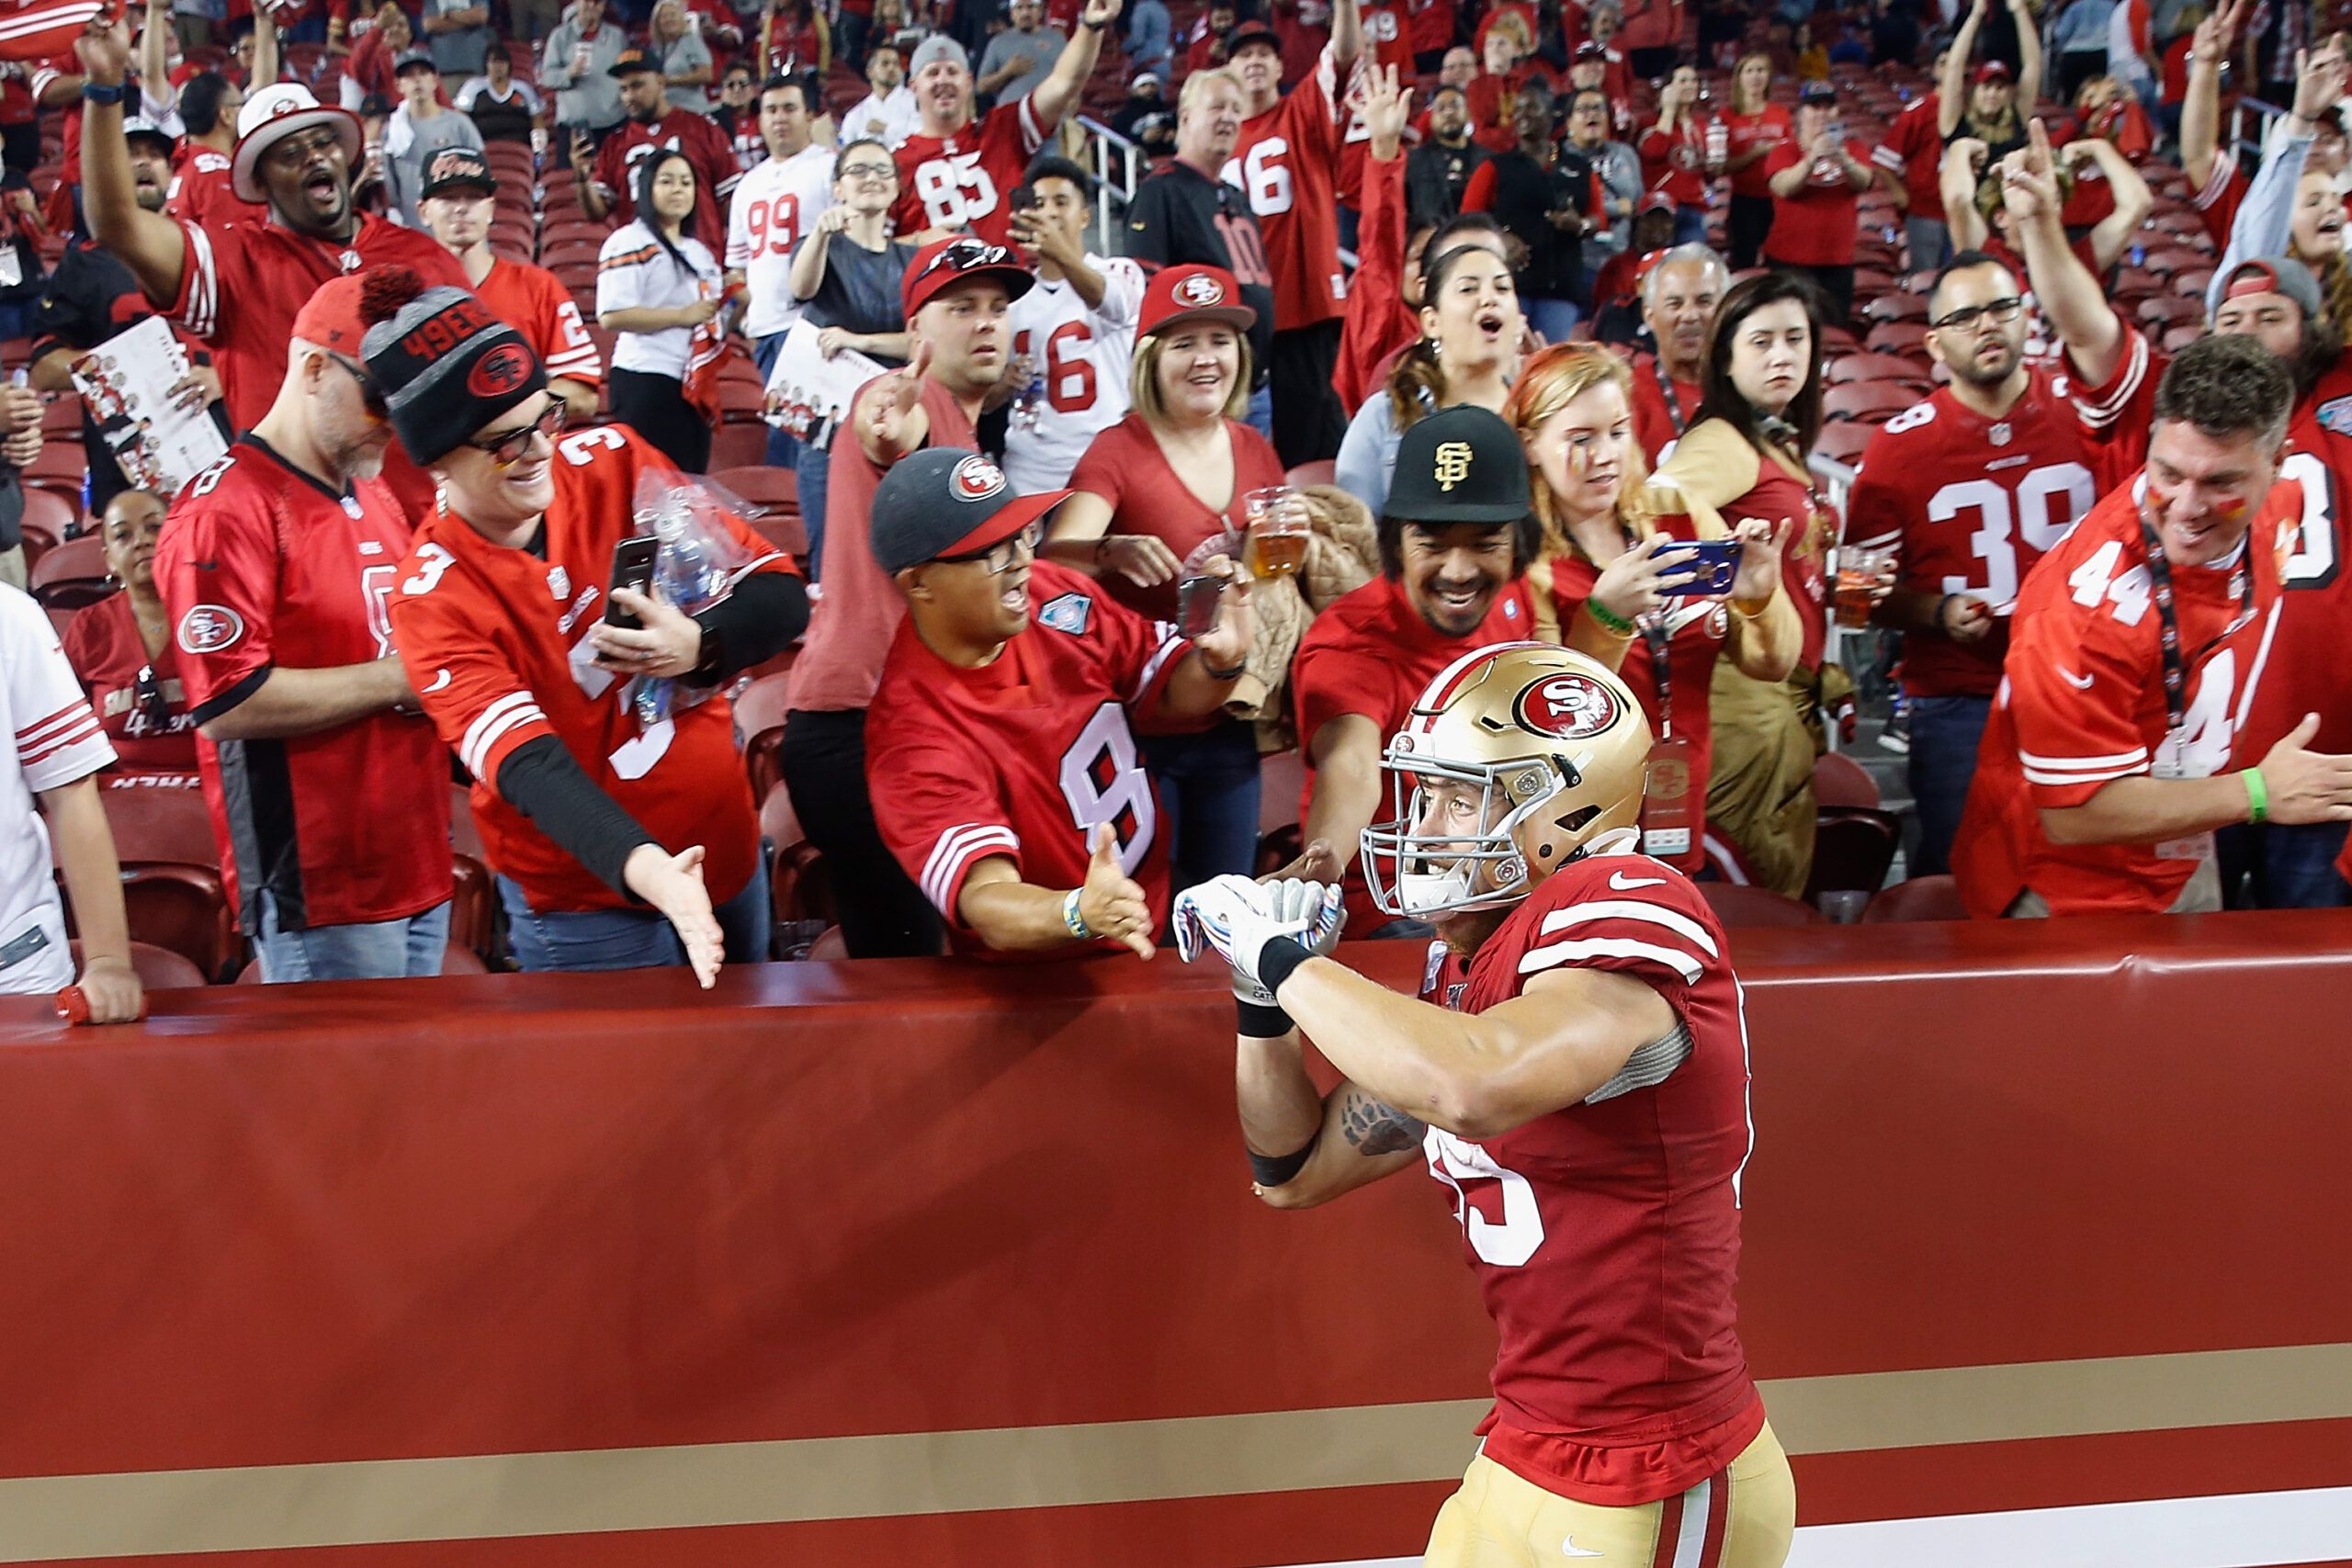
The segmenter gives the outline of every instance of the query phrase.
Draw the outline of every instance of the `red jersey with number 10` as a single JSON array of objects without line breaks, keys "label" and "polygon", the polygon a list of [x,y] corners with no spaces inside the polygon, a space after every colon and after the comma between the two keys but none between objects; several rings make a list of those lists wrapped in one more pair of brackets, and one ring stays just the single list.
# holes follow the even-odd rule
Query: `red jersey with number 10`
[{"label": "red jersey with number 10", "polygon": [[997,107],[978,121],[944,139],[915,131],[894,150],[901,192],[891,212],[898,235],[905,239],[933,229],[967,230],[996,244],[1009,243],[1010,197],[1023,181],[1029,163],[1045,141],[1046,130],[1035,118],[1031,96]]},{"label": "red jersey with number 10", "polygon": [[1317,58],[1316,70],[1271,107],[1242,123],[1233,155],[1221,170],[1221,179],[1243,190],[1261,232],[1272,276],[1276,306],[1275,330],[1286,331],[1340,317],[1347,287],[1338,259],[1338,197],[1335,186],[1342,135],[1334,58],[1328,46]]},{"label": "red jersey with number 10", "polygon": [[1948,387],[1893,418],[1871,438],[1849,496],[1844,537],[1854,544],[1895,551],[1901,588],[1926,595],[1970,594],[1988,604],[1996,617],[1994,630],[1976,643],[1961,643],[1934,631],[1905,637],[1903,684],[1912,695],[1991,695],[1997,687],[2019,586],[2046,550],[2055,547],[2097,502],[2098,491],[2063,375],[2034,367],[2023,393],[2002,419],[1989,420],[1963,406]]},{"label": "red jersey with number 10", "polygon": [[1170,900],[1169,857],[1155,792],[1133,738],[1128,715],[1148,716],[1158,707],[1165,683],[1190,647],[1168,623],[1148,621],[1104,597],[1095,581],[1040,560],[1030,569],[1031,625],[988,664],[969,670],[946,663],[923,644],[910,619],[899,626],[866,721],[866,770],[878,828],[895,856],[946,919],[957,951],[983,952],[958,914],[960,894],[972,867],[990,857],[1006,857],[1026,883],[1067,890],[1084,882],[1096,825],[1114,824],[1121,866],[1146,892],[1156,931],[1165,924]]},{"label": "red jersey with number 10", "polygon": [[[596,666],[588,638],[604,614],[615,546],[630,534],[640,475],[675,475],[666,460],[626,425],[575,430],[559,440],[550,468],[556,494],[545,515],[542,553],[494,544],[443,507],[420,529],[391,604],[391,621],[405,668],[438,732],[472,776],[471,809],[491,869],[520,884],[533,909],[554,912],[630,907],[496,791],[499,770],[516,748],[542,736],[556,736],[588,777],[672,853],[699,843],[706,849],[704,877],[715,905],[748,886],[760,854],[756,814],[733,739],[730,705],[717,694],[644,727],[628,698],[632,683]],[[791,562],[736,519],[720,515],[745,563],[737,572],[793,572]]]},{"label": "red jersey with number 10", "polygon": [[1631,1506],[1677,1495],[1724,1468],[1761,1430],[1765,1416],[1735,1326],[1741,1176],[1752,1146],[1747,1038],[1739,984],[1726,958],[1724,929],[1694,886],[1672,868],[1644,855],[1600,853],[1568,863],[1544,880],[1476,951],[1466,966],[1432,964],[1430,999],[1473,1015],[1518,998],[1531,979],[1560,966],[1610,971],[1647,984],[1671,1005],[1680,1027],[1636,1051],[1615,1077],[1581,1101],[1478,1143],[1430,1127],[1423,1144],[1430,1174],[1445,1186],[1499,1340],[1493,1375],[1496,1406],[1482,1426],[1485,1456],[1551,1493],[1597,1506]]}]

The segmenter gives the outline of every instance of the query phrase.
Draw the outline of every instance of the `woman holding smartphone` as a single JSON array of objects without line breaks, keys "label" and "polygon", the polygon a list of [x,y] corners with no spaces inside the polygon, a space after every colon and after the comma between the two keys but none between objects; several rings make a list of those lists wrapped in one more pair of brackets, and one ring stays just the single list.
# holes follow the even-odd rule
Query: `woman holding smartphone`
[{"label": "woman holding smartphone", "polygon": [[[1630,371],[1612,352],[1579,343],[1545,349],[1523,368],[1505,412],[1529,452],[1533,502],[1545,541],[1543,558],[1528,575],[1540,633],[1615,670],[1645,707],[1659,756],[1681,762],[1683,788],[1659,790],[1661,806],[1680,807],[1645,815],[1644,851],[1685,871],[1698,870],[1712,746],[1711,679],[1719,655],[1756,680],[1779,681],[1793,667],[1802,638],[1796,613],[1782,588],[1771,526],[1750,517],[1732,528],[1702,502],[1683,514],[1660,512],[1677,504],[1664,490],[1646,493],[1641,446],[1632,429]],[[1705,592],[1701,584],[1728,573],[1728,592]],[[1739,545],[1736,566],[1722,559],[1726,540]],[[1709,542],[1710,552],[1688,547],[1692,540]]]}]

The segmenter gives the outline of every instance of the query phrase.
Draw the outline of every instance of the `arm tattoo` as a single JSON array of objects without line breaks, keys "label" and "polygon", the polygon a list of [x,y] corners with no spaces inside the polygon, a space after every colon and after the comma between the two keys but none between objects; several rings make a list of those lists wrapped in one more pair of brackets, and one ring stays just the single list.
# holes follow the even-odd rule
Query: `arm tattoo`
[{"label": "arm tattoo", "polygon": [[1340,1111],[1340,1129],[1349,1145],[1366,1157],[1403,1152],[1419,1144],[1424,1133],[1424,1123],[1380,1101],[1351,1089],[1346,1093]]}]

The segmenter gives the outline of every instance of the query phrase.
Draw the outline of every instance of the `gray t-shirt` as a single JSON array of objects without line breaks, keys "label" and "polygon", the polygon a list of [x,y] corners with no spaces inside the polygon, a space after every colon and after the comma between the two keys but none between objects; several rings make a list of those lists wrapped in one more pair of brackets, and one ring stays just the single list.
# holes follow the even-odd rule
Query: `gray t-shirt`
[{"label": "gray t-shirt", "polygon": [[567,18],[556,27],[544,45],[538,86],[557,90],[556,117],[559,124],[602,130],[617,124],[623,118],[618,84],[607,73],[629,41],[622,26],[607,17],[593,39],[583,39],[576,20]]},{"label": "gray t-shirt", "polygon": [[[811,325],[838,327],[863,334],[896,333],[907,329],[901,305],[901,283],[917,246],[910,242],[892,241],[880,252],[868,251],[843,235],[835,235],[825,255],[825,269],[816,294],[807,302],[803,313]],[[882,355],[874,355],[887,364],[898,363]]]},{"label": "gray t-shirt", "polygon": [[1007,105],[1032,92],[1049,76],[1068,39],[1058,29],[1042,26],[1033,32],[1023,33],[1009,28],[991,37],[976,75],[983,77],[1010,64],[1016,56],[1026,54],[1030,61],[1029,69],[995,88],[995,102]]},{"label": "gray t-shirt", "polygon": [[[487,23],[448,31],[424,34],[426,47],[442,76],[459,83],[484,71],[487,49],[493,37],[492,29]],[[436,15],[470,9],[478,0],[428,0],[426,14]]]},{"label": "gray t-shirt", "polygon": [[412,118],[405,105],[396,112],[387,129],[385,167],[388,197],[407,227],[423,229],[416,209],[424,170],[435,153],[457,146],[481,150],[484,141],[470,117],[447,107],[427,120]]},{"label": "gray t-shirt", "polygon": [[[709,67],[714,62],[707,46],[697,32],[689,29],[666,45],[655,45],[653,51],[665,75],[686,74],[697,67]],[[688,85],[670,85],[664,92],[670,107],[707,114],[713,103],[707,86]]]}]

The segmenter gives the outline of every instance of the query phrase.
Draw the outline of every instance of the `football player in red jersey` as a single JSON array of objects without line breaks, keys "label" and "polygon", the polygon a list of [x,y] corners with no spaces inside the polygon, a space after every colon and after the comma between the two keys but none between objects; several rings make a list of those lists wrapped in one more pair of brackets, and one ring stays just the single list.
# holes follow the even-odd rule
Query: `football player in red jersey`
[{"label": "football player in red jersey", "polygon": [[1909,774],[1922,829],[1913,874],[1944,873],[2006,650],[2019,586],[2042,554],[2059,544],[2098,499],[2063,374],[2024,362],[2027,321],[2022,285],[2007,266],[1981,253],[1962,252],[1941,272],[1929,294],[1928,353],[1951,372],[1951,384],[1884,424],[1867,446],[1847,507],[1844,534],[1850,544],[1894,552],[1896,587],[1876,606],[1872,619],[1905,631],[1903,679],[1912,704]]},{"label": "football player in red jersey", "polygon": [[1363,41],[1357,0],[1334,0],[1330,38],[1311,73],[1283,94],[1281,38],[1263,22],[1244,23],[1228,41],[1231,70],[1244,90],[1243,119],[1232,153],[1220,171],[1220,179],[1243,190],[1261,233],[1273,282],[1275,315],[1270,369],[1273,396],[1273,443],[1286,468],[1333,457],[1338,451],[1349,412],[1340,409],[1333,386],[1347,285],[1339,260],[1337,173],[1345,108],[1341,98]]},{"label": "football player in red jersey", "polygon": [[867,772],[876,820],[894,854],[946,920],[956,950],[1031,953],[1086,944],[1152,956],[1169,906],[1169,842],[1129,720],[1181,728],[1216,714],[1241,674],[1255,626],[1245,579],[1220,556],[1204,571],[1221,581],[1216,623],[1192,641],[1108,600],[1091,579],[1035,558],[1046,517],[1070,491],[1016,496],[995,464],[981,455],[936,447],[906,457],[881,479],[872,505],[871,550],[908,604],[882,672],[867,731]]},{"label": "football player in red jersey", "polygon": [[1952,862],[1962,898],[1974,917],[2213,910],[2222,906],[2212,833],[2233,823],[2352,821],[2352,758],[2310,750],[2320,719],[2311,714],[2256,761],[2242,744],[2239,724],[2261,680],[2280,604],[2279,572],[2304,507],[2300,485],[2278,476],[2293,384],[2276,356],[2248,337],[2202,338],[2173,361],[2156,392],[2146,466],[2139,479],[2108,495],[2027,581]]},{"label": "football player in red jersey", "polygon": [[1032,158],[1079,102],[1100,53],[1102,34],[1120,15],[1121,0],[1087,0],[1077,32],[1064,47],[1050,74],[1033,91],[1011,103],[1000,104],[974,123],[972,71],[961,44],[936,33],[915,48],[908,76],[918,105],[919,123],[895,152],[901,192],[893,214],[899,236],[909,239],[932,231],[968,230],[997,244],[1010,240],[1008,201]]},{"label": "football player in red jersey", "polygon": [[[307,87],[276,83],[253,93],[243,105],[232,185],[239,198],[269,204],[267,222],[209,225],[180,221],[140,208],[122,131],[122,94],[129,46],[119,28],[85,34],[76,42],[90,86],[102,95],[86,102],[82,131],[85,214],[94,239],[125,264],[152,300],[191,333],[212,344],[232,426],[249,430],[270,409],[283,380],[295,314],[324,282],[369,265],[410,265],[429,280],[464,288],[464,272],[431,236],[360,211],[350,199],[352,171],[361,151],[357,118],[340,109],[319,107]],[[432,484],[398,451],[387,456],[384,478],[411,518],[431,509]]]},{"label": "football player in red jersey", "polygon": [[[1735,1324],[1741,1175],[1751,1147],[1746,1027],[1724,930],[1694,886],[1666,863],[1633,852],[1651,736],[1632,693],[1604,668],[1573,650],[1521,642],[1465,654],[1430,682],[1385,753],[1398,815],[1363,833],[1365,872],[1383,911],[1437,923],[1424,998],[1408,999],[1322,956],[1336,935],[1338,891],[1224,877],[1179,897],[1175,925],[1187,957],[1209,942],[1233,965],[1239,1009],[1238,1080],[1242,1128],[1260,1197],[1276,1208],[1307,1207],[1424,1162],[1452,1206],[1500,1339],[1481,1452],[1435,1521],[1425,1561],[1436,1568],[1549,1567],[1566,1555],[1651,1568],[1778,1568],[1792,1538],[1794,1483],[1749,1374]],[[1303,1031],[1343,1077],[1322,1096],[1300,1059]]]},{"label": "football player in red jersey", "polygon": [[446,948],[451,889],[447,753],[422,717],[392,643],[387,607],[412,539],[408,521],[378,474],[393,434],[361,366],[360,275],[320,288],[293,319],[281,391],[261,420],[172,504],[153,566],[174,626],[183,684],[199,729],[198,761],[228,890],[256,948],[265,982],[437,975]]},{"label": "football player in red jersey", "polygon": [[767,957],[768,897],[756,817],[722,696],[647,713],[636,682],[654,678],[707,689],[784,649],[807,623],[806,593],[789,561],[737,519],[718,513],[715,525],[738,551],[713,602],[689,615],[662,598],[609,582],[644,479],[684,483],[647,442],[622,425],[564,432],[565,412],[526,340],[473,297],[386,271],[368,278],[366,359],[401,439],[441,481],[441,504],[419,532],[390,601],[390,625],[426,714],[473,779],[470,804],[525,970],[609,969],[688,964],[707,987],[724,957],[742,963]]}]

